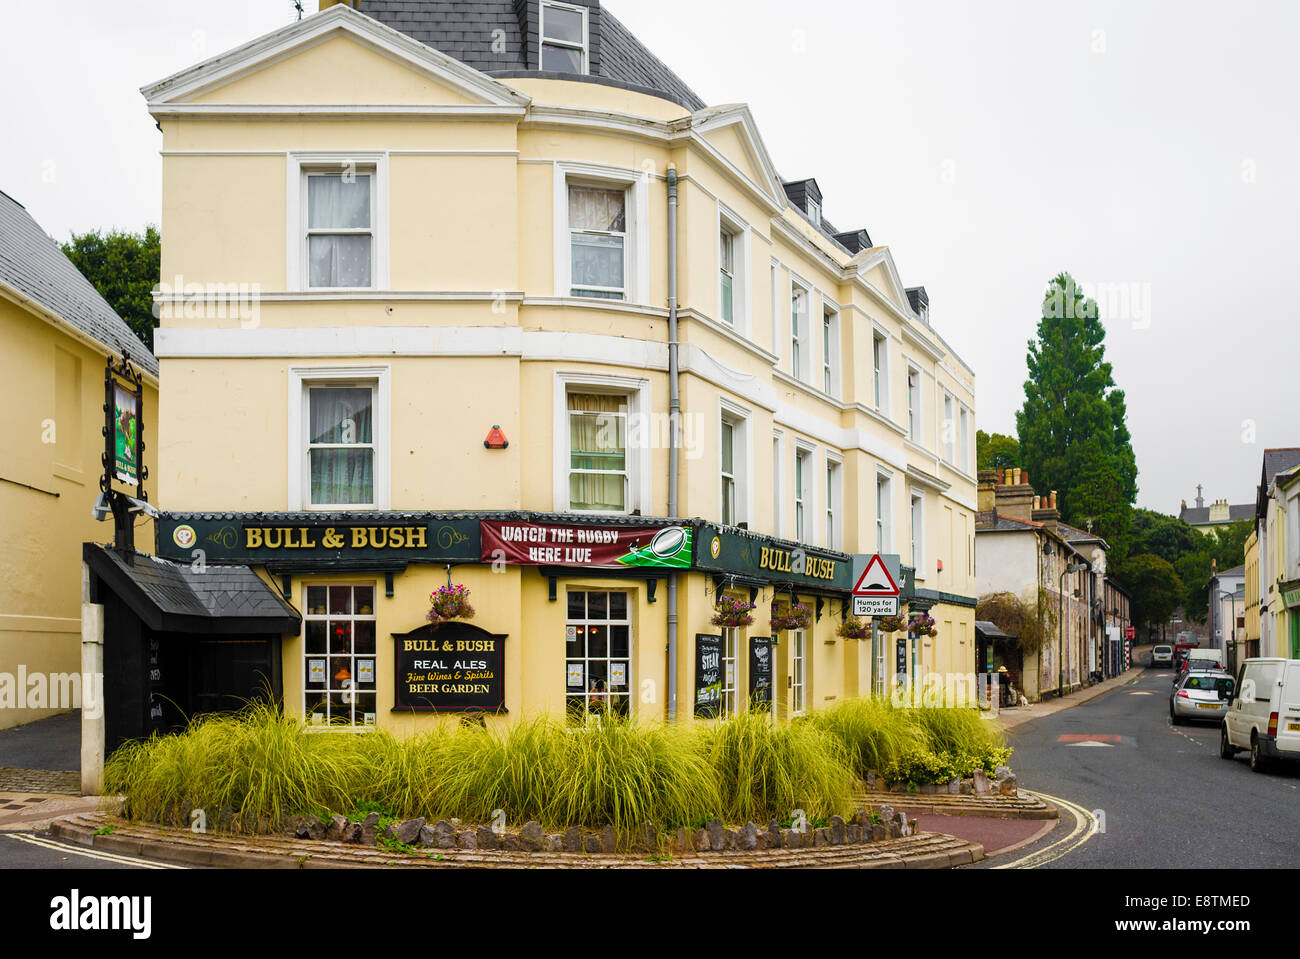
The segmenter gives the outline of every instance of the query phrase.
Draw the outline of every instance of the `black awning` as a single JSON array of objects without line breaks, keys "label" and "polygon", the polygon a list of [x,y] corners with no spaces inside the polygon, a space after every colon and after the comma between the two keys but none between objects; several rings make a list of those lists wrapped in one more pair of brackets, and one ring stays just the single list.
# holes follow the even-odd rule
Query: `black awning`
[{"label": "black awning", "polygon": [[995,624],[989,621],[979,621],[977,620],[975,624],[977,635],[985,639],[1010,639],[1014,638],[1002,630]]},{"label": "black awning", "polygon": [[300,614],[257,576],[249,566],[207,565],[200,569],[141,553],[132,553],[130,562],[114,549],[87,542],[83,546],[83,558],[95,575],[133,611],[152,630],[213,634],[268,633],[298,633],[301,620]]}]

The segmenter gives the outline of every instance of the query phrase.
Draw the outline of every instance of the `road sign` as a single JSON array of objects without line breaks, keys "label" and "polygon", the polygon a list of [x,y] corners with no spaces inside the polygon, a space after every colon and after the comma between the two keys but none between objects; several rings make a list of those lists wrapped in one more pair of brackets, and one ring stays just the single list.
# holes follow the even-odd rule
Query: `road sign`
[{"label": "road sign", "polygon": [[891,574],[881,554],[873,554],[855,583],[852,592],[855,597],[894,597],[896,611],[899,588],[895,579]]},{"label": "road sign", "polygon": [[898,616],[898,597],[878,596],[864,596],[854,595],[853,600],[853,615],[858,617],[867,616]]}]

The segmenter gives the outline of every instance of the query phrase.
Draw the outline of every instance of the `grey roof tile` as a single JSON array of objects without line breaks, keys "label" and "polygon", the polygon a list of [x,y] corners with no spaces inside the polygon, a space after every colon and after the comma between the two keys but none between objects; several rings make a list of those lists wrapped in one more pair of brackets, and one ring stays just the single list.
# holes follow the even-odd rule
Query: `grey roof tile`
[{"label": "grey roof tile", "polygon": [[0,191],[0,281],[58,316],[115,354],[127,351],[135,365],[155,376],[159,375],[157,359],[67,257],[20,203]]}]

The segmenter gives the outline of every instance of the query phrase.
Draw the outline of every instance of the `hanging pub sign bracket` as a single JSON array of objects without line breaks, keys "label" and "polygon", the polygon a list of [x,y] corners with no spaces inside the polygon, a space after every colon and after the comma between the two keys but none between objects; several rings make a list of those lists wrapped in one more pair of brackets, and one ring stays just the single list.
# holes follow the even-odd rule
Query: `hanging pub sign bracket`
[{"label": "hanging pub sign bracket", "polygon": [[[107,359],[105,373],[104,425],[102,429],[105,444],[102,456],[103,473],[98,486],[114,519],[114,547],[130,560],[134,550],[134,511],[152,514],[143,482],[148,478],[148,468],[144,465],[143,376],[132,363],[128,352],[124,351],[118,363],[111,354]],[[135,497],[130,497],[114,485],[135,487]]]}]

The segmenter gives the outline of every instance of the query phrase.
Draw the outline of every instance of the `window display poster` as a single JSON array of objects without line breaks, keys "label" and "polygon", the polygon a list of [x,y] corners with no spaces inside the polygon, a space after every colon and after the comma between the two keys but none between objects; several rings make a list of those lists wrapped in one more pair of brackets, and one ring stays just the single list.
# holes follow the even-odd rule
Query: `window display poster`
[{"label": "window display poster", "polygon": [[750,654],[750,700],[752,708],[761,709],[770,708],[773,694],[773,667],[772,644],[770,637],[756,637],[751,639]]},{"label": "window display poster", "polygon": [[567,687],[581,689],[584,685],[584,665],[581,663],[567,663]]},{"label": "window display poster", "polygon": [[696,682],[695,713],[696,717],[713,718],[718,716],[721,703],[722,675],[722,639],[721,635],[697,634],[695,638],[696,642]]},{"label": "window display poster", "polygon": [[375,680],[374,671],[374,660],[370,659],[362,659],[358,661],[358,683],[363,684],[373,684]]},{"label": "window display poster", "polygon": [[610,685],[616,687],[627,686],[627,664],[623,662],[612,662],[610,668]]},{"label": "window display poster", "polygon": [[308,659],[308,683],[324,683],[326,678],[325,659]]}]

